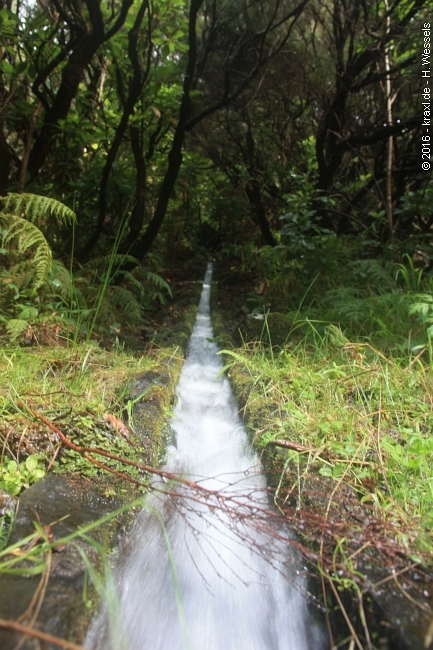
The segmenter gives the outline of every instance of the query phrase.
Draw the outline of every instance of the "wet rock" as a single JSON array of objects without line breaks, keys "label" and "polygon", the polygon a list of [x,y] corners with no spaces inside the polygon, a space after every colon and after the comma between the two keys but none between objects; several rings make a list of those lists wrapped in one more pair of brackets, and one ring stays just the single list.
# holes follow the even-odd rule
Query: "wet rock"
[{"label": "wet rock", "polygon": [[[33,533],[35,529],[34,522],[47,529],[53,536],[53,541],[58,541],[89,523],[95,521],[115,508],[118,502],[101,496],[102,491],[95,482],[72,476],[49,474],[22,494],[19,500],[14,528],[11,540],[12,544]],[[92,545],[78,538],[72,542],[64,544],[53,551],[50,558],[48,584],[45,594],[41,593],[42,605],[34,627],[78,643],[83,641],[89,613],[83,598],[85,574],[85,565],[77,545],[93,565],[98,565],[98,554]],[[15,620],[24,614],[29,607],[29,614],[24,617],[23,624],[29,623],[33,597],[37,592],[41,576],[3,574],[0,578],[0,618]],[[19,635],[0,628],[0,649],[13,650],[20,639]],[[88,534],[101,543],[107,535],[115,537],[121,524],[120,521],[109,529],[105,526],[94,530]],[[21,646],[22,650],[33,650],[40,647],[33,640],[29,639]],[[53,650],[59,646],[46,644],[43,650]]]},{"label": "wet rock", "polygon": [[17,498],[10,495],[6,492],[0,488],[0,516],[2,516],[9,513],[13,513],[15,510],[18,502]]}]

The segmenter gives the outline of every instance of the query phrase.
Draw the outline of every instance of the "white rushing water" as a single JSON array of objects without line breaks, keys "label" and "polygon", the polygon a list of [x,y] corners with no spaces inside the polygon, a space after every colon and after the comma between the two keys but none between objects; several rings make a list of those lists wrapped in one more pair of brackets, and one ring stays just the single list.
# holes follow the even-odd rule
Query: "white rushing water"
[{"label": "white rushing water", "polygon": [[256,456],[250,452],[246,433],[238,416],[237,409],[227,378],[220,375],[222,364],[212,333],[209,308],[210,285],[212,270],[210,264],[205,277],[196,323],[177,389],[178,401],[172,422],[174,441],[168,448],[166,470],[198,483],[198,489],[160,482],[154,486],[171,494],[152,493],[118,552],[114,572],[114,592],[91,626],[85,644],[90,650],[321,650],[321,634],[310,620],[304,595],[306,586],[299,575],[301,567],[283,537],[264,513],[268,508],[263,477],[260,473]]}]

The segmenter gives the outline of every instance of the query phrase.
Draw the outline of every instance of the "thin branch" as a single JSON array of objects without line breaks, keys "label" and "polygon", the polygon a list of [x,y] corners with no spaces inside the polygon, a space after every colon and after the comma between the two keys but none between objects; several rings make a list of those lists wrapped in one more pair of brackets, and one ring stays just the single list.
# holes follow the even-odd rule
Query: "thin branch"
[{"label": "thin branch", "polygon": [[55,645],[66,650],[85,650],[84,646],[73,643],[52,635],[9,620],[0,619],[0,627],[8,629],[30,637],[36,638]]}]

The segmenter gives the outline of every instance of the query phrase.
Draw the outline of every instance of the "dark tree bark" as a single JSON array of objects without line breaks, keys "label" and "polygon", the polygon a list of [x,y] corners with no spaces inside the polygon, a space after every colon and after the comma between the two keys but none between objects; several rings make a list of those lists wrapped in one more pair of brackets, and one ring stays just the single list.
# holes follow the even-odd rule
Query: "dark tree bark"
[{"label": "dark tree bark", "polygon": [[[357,132],[353,132],[353,127],[348,125],[347,114],[347,105],[349,97],[374,84],[385,81],[386,77],[413,64],[416,58],[410,56],[390,71],[380,71],[378,63],[383,56],[388,43],[402,34],[407,25],[425,4],[425,0],[416,0],[403,16],[380,35],[371,36],[371,43],[362,50],[357,49],[357,35],[360,30],[361,4],[354,0],[350,3],[333,0],[333,43],[335,54],[336,80],[333,96],[325,108],[317,130],[315,149],[318,168],[316,187],[319,197],[313,204],[317,217],[317,222],[323,227],[334,230],[334,222],[320,200],[332,186],[336,173],[340,170],[346,153],[358,147],[381,142],[410,128],[415,128],[420,122],[421,117],[416,116],[403,122],[382,126],[387,120],[385,115],[379,119],[377,124],[359,128]],[[401,11],[402,1],[397,0],[390,11]],[[368,10],[364,7],[365,14]]]},{"label": "dark tree bark", "polygon": [[184,78],[182,98],[178,118],[170,151],[168,155],[168,166],[161,187],[154,215],[142,237],[132,246],[131,254],[140,259],[147,253],[157,236],[161,227],[166,214],[170,196],[175,185],[182,162],[182,149],[185,137],[187,122],[191,113],[191,99],[190,94],[192,87],[197,60],[197,42],[196,25],[197,15],[204,0],[192,0],[189,13],[188,34],[189,45],[188,60]]},{"label": "dark tree bark", "polygon": [[[98,220],[94,231],[80,254],[85,257],[93,248],[97,242],[103,229],[107,208],[107,191],[112,168],[128,127],[129,120],[133,113],[149,74],[150,69],[151,43],[150,34],[148,40],[147,64],[143,70],[139,58],[137,44],[139,33],[148,5],[148,0],[144,0],[140,6],[133,26],[128,34],[128,54],[133,70],[133,74],[128,83],[128,94],[125,98],[120,73],[118,78],[119,94],[123,107],[123,112],[112,142],[109,148],[105,164],[103,169],[99,191],[99,207]],[[144,208],[144,198],[145,184],[142,189],[137,186],[137,203]],[[137,150],[136,133],[131,139],[135,162],[140,155]],[[143,180],[142,171],[137,169],[141,184]]]},{"label": "dark tree bark", "polygon": [[245,186],[245,191],[251,208],[257,220],[263,237],[266,243],[271,247],[275,247],[277,243],[271,231],[267,217],[265,208],[262,201],[262,195],[259,183],[254,179],[247,182]]},{"label": "dark tree bark", "polygon": [[9,177],[14,157],[10,151],[0,123],[0,196],[4,195],[8,191],[9,181]]},{"label": "dark tree bark", "polygon": [[130,128],[130,135],[131,147],[133,152],[136,170],[136,181],[135,202],[129,222],[129,231],[125,240],[120,247],[120,252],[129,253],[129,250],[140,235],[144,221],[146,209],[145,198],[146,200],[146,161],[143,152],[142,140],[139,128],[131,125]]},{"label": "dark tree bark", "polygon": [[[66,119],[80,83],[84,78],[84,72],[101,45],[112,37],[123,25],[133,0],[123,0],[118,16],[112,27],[106,32],[98,0],[87,0],[86,4],[89,14],[91,25],[91,31],[87,27],[85,18],[82,14],[74,15],[75,21],[73,28],[77,35],[67,63],[62,71],[60,86],[51,104],[46,106],[44,120],[29,157],[28,170],[32,178],[36,177],[51,150],[57,134],[59,121]],[[60,3],[55,2],[56,7],[67,22],[71,22],[69,16],[65,14]]]},{"label": "dark tree bark", "polygon": [[[191,91],[197,87],[199,77],[203,72],[220,30],[219,22],[214,3],[211,9],[211,25],[205,30],[207,39],[202,45],[200,51],[201,59],[197,47],[196,21],[198,13],[205,0],[192,0],[189,13],[188,41],[189,49],[186,72],[184,78],[183,91],[178,120],[168,158],[168,166],[160,190],[154,216],[143,235],[132,249],[132,254],[141,259],[149,250],[158,235],[166,214],[171,194],[176,182],[182,162],[182,149],[186,134],[207,117],[239,98],[265,63],[278,54],[287,42],[293,27],[309,0],[303,0],[292,10],[276,20],[276,10],[263,30],[256,33],[247,32],[237,36],[226,56],[223,66],[223,81],[220,97],[193,115],[192,110]],[[267,37],[286,24],[286,33],[277,35],[273,44],[266,50]],[[236,64],[242,60],[243,65],[250,55],[255,57],[249,68],[240,75]],[[238,78],[237,84],[233,83],[235,78]],[[277,1],[275,9],[280,6]],[[245,55],[242,59],[243,51]]]}]

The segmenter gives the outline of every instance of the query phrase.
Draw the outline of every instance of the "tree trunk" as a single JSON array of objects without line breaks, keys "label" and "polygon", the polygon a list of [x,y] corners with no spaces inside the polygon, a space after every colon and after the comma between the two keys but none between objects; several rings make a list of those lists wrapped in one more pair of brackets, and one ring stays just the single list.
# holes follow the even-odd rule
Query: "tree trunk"
[{"label": "tree trunk", "polygon": [[146,162],[143,155],[141,138],[138,127],[130,125],[130,132],[131,147],[133,152],[136,169],[136,181],[135,202],[129,222],[129,231],[125,241],[121,246],[119,251],[125,253],[129,253],[131,247],[139,237],[144,222],[145,212],[146,182]]},{"label": "tree trunk", "polygon": [[[394,144],[394,140],[391,134],[387,144],[387,154],[385,178],[386,178],[385,189],[385,206],[389,229],[390,240],[393,241],[394,237],[393,205],[392,186],[393,149]],[[391,77],[390,72],[391,68],[390,61],[390,49],[388,44],[385,50],[385,57],[386,83],[385,82],[386,96],[387,120],[389,126],[391,126],[393,120],[392,107],[394,99],[392,95]],[[385,0],[385,6],[387,13],[387,35],[391,27],[391,22],[389,12],[389,5],[388,0]]]},{"label": "tree trunk", "polygon": [[72,102],[76,95],[80,83],[84,78],[84,71],[101,43],[91,34],[85,37],[77,51],[73,52],[68,62],[62,72],[62,77],[59,89],[51,107],[46,111],[43,124],[33,146],[28,163],[28,171],[33,179],[38,174],[50,151],[54,140],[59,131],[59,121],[66,119]]},{"label": "tree trunk", "polygon": [[[107,203],[107,192],[111,171],[119,149],[128,126],[129,119],[134,112],[136,104],[142,91],[149,72],[149,68],[143,71],[139,61],[137,43],[139,32],[148,4],[147,0],[143,0],[133,25],[128,34],[128,53],[133,69],[133,76],[129,80],[129,87],[127,99],[124,98],[121,76],[118,82],[118,92],[122,99],[123,111],[121,119],[117,127],[114,138],[109,149],[106,161],[103,169],[99,191],[99,210],[98,219],[95,230],[80,253],[85,256],[92,250],[101,235],[106,217]],[[131,140],[135,161],[140,155],[132,142],[132,136]]]},{"label": "tree trunk", "polygon": [[0,197],[6,194],[9,188],[9,177],[12,165],[13,156],[9,149],[1,124],[0,125]]},{"label": "tree trunk", "polygon": [[101,45],[108,40],[121,28],[124,23],[133,0],[122,0],[118,15],[111,27],[105,31],[99,0],[88,0],[86,4],[90,19],[90,31],[85,26],[89,20],[79,13],[76,17],[76,24],[72,26],[77,32],[81,32],[81,37],[69,56],[68,61],[62,70],[60,84],[52,104],[45,112],[44,121],[31,151],[28,164],[28,171],[32,178],[36,177],[50,152],[59,130],[59,121],[67,119],[72,102],[77,93],[79,85],[83,80],[85,71]]},{"label": "tree trunk", "polygon": [[266,214],[266,211],[262,201],[260,186],[256,180],[249,180],[245,187],[245,191],[252,211],[258,222],[263,237],[265,241],[269,246],[273,247],[277,246],[277,242],[272,234]]},{"label": "tree trunk", "polygon": [[197,45],[196,26],[197,14],[204,0],[192,0],[189,13],[188,39],[189,43],[188,61],[184,78],[182,98],[179,113],[179,117],[175,130],[171,148],[168,157],[168,166],[160,190],[153,218],[150,222],[144,234],[131,249],[131,253],[139,259],[143,258],[145,254],[149,251],[159,232],[167,212],[169,200],[177,179],[182,162],[182,150],[185,137],[187,121],[191,112],[191,102],[190,93],[197,61]]},{"label": "tree trunk", "polygon": [[25,188],[25,182],[30,154],[33,141],[33,138],[37,119],[43,104],[39,101],[34,110],[27,130],[27,134],[24,152],[22,158],[19,177],[18,190],[19,193],[23,193]]}]

